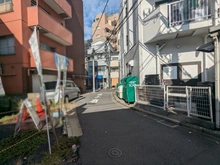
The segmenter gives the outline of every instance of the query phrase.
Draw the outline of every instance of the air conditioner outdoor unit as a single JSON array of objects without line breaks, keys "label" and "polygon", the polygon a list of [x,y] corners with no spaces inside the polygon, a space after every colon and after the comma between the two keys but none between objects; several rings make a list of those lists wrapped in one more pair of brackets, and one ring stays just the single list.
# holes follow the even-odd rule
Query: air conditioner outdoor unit
[{"label": "air conditioner outdoor unit", "polygon": [[134,60],[130,60],[128,63],[128,65],[133,67],[134,65]]}]

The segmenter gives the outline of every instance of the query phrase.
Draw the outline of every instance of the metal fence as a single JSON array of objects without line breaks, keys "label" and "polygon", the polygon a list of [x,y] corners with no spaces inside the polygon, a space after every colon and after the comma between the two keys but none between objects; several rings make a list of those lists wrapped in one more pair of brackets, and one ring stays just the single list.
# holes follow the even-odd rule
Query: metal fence
[{"label": "metal fence", "polygon": [[189,114],[192,116],[196,116],[208,119],[211,119],[212,122],[213,120],[212,101],[211,87],[187,87],[188,92],[189,96]]},{"label": "metal fence", "polygon": [[211,88],[209,87],[202,87],[180,86],[171,86],[149,85],[137,85],[136,88],[136,102],[139,103],[148,105],[158,107],[165,110],[168,108],[166,107],[171,107],[175,110],[178,111],[182,111],[186,112],[188,116],[195,116],[199,117],[213,121],[212,102],[212,97]]},{"label": "metal fence", "polygon": [[181,86],[167,86],[166,93],[166,102],[167,104],[165,105],[173,107],[175,110],[186,111],[187,111],[187,87]]},{"label": "metal fence", "polygon": [[142,86],[136,86],[136,93],[137,91],[136,97],[136,101],[141,103],[145,103],[156,107],[163,108],[164,110],[165,98],[165,90],[164,86],[156,85],[144,85]]},{"label": "metal fence", "polygon": [[212,0],[203,0],[197,1],[187,0],[183,0],[181,1],[170,3],[168,5],[168,11],[169,25],[173,26],[186,23],[193,21],[199,21],[206,20],[211,18],[211,8]]}]

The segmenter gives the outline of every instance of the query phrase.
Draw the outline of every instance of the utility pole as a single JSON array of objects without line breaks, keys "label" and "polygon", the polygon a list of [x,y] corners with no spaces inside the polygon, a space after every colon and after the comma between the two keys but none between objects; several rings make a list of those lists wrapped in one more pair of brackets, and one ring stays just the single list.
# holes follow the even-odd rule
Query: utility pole
[{"label": "utility pole", "polygon": [[110,70],[111,72],[110,63],[111,59],[110,46],[110,42],[109,44],[109,56],[108,63],[109,67],[108,68],[108,72],[109,84],[109,88],[111,88],[111,83]]},{"label": "utility pole", "polygon": [[93,72],[93,93],[95,93],[95,66],[94,55],[91,57],[93,58],[92,60],[92,64],[93,70],[92,68]]}]

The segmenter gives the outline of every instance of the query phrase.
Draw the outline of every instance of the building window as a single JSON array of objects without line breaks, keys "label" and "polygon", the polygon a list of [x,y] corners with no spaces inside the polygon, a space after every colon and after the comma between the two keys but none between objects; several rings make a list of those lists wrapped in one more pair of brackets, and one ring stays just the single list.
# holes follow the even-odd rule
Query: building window
[{"label": "building window", "polygon": [[15,36],[12,35],[8,36],[4,36],[0,37],[0,55],[8,55],[15,54],[14,37]]},{"label": "building window", "polygon": [[35,0],[31,0],[31,6],[36,6],[36,1]]},{"label": "building window", "polygon": [[13,10],[12,0],[0,0],[0,13],[2,13],[9,12]]},{"label": "building window", "polygon": [[112,60],[118,60],[118,57],[112,57]]},{"label": "building window", "polygon": [[104,71],[105,71],[105,66],[98,66],[98,71],[101,71],[99,72]]},{"label": "building window", "polygon": [[96,18],[96,21],[99,21],[99,18]]},{"label": "building window", "polygon": [[117,25],[117,21],[115,20],[113,21],[111,21],[111,26],[116,26]]},{"label": "building window", "polygon": [[100,26],[97,26],[96,29],[100,29]]},{"label": "building window", "polygon": [[120,70],[117,68],[111,68],[111,71],[114,72],[118,72]]},{"label": "building window", "polygon": [[96,38],[99,38],[100,36],[100,34],[98,34],[97,33]]},{"label": "building window", "polygon": [[40,48],[47,51],[54,52],[55,52],[55,48],[50,46],[45,43],[40,42],[42,43],[40,43]]}]

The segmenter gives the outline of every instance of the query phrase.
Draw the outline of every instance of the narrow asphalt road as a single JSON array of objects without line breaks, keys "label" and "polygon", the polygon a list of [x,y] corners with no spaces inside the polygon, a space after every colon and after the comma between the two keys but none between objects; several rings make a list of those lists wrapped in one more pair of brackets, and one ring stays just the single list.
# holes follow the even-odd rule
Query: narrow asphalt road
[{"label": "narrow asphalt road", "polygon": [[161,119],[146,115],[146,114],[127,109],[114,101],[110,90],[103,90],[99,92],[86,95],[85,98],[75,103],[79,105],[78,113],[82,129],[83,129],[83,135],[80,139],[81,143],[80,150],[80,156],[83,165],[180,165],[216,165],[220,164],[220,156],[219,158],[220,148],[218,140],[211,137],[207,137],[195,131],[181,127],[175,124],[167,122]]}]

